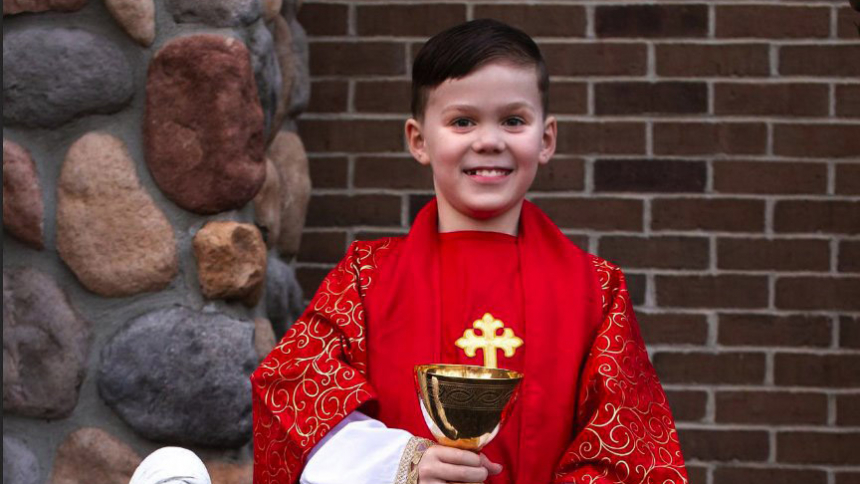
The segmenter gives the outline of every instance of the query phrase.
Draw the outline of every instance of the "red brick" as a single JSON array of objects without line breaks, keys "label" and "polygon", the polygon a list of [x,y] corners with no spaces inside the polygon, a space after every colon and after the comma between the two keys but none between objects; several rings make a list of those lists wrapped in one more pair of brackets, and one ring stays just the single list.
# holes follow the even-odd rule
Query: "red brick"
[{"label": "red brick", "polygon": [[405,146],[402,121],[392,120],[345,120],[341,119],[321,120],[303,119],[298,122],[299,132],[308,152],[404,152]]},{"label": "red brick", "polygon": [[826,45],[796,45],[784,46],[780,47],[779,64],[779,74],[784,75],[805,75],[814,76],[845,77],[860,76],[860,63],[851,60],[860,58],[860,43],[856,44]]},{"label": "red brick", "polygon": [[816,201],[810,200],[780,200],[776,202],[774,217],[774,230],[781,232],[800,232],[809,233],[820,232],[853,234],[860,233],[860,202],[829,200]]},{"label": "red brick", "polygon": [[568,158],[555,156],[548,164],[539,165],[535,179],[531,187],[532,191],[564,191],[573,190],[580,191],[584,189],[584,160],[577,158]]},{"label": "red brick", "polygon": [[309,158],[309,170],[313,188],[347,188],[347,183],[348,161],[346,157],[330,156],[313,156]]},{"label": "red brick", "polygon": [[303,262],[319,262],[336,263],[340,261],[346,253],[347,248],[345,231],[335,231],[317,232],[305,230],[302,234],[300,249],[297,259]]},{"label": "red brick", "polygon": [[328,227],[337,226],[346,227],[356,225],[369,225],[373,226],[400,225],[401,200],[400,196],[386,195],[313,195],[308,207],[307,222],[307,227]]},{"label": "red brick", "polygon": [[860,38],[860,17],[860,13],[847,6],[843,8],[838,9],[838,19],[837,28],[839,38],[856,39]]},{"label": "red brick", "polygon": [[312,81],[311,88],[312,93],[307,111],[311,113],[347,112],[348,82],[344,81]]},{"label": "red brick", "polygon": [[701,237],[678,237],[674,236],[656,237],[604,236],[599,240],[599,255],[604,258],[622,267],[692,269],[706,269],[709,264],[709,243],[707,238]]},{"label": "red brick", "polygon": [[736,44],[720,45],[674,43],[656,45],[656,71],[659,76],[695,77],[700,76],[768,76],[770,71],[768,46],[764,44]]},{"label": "red brick", "polygon": [[796,392],[717,391],[715,395],[716,409],[715,419],[717,423],[766,424],[774,425],[826,424],[828,411],[827,395],[822,393]]},{"label": "red brick", "polygon": [[357,81],[355,89],[355,109],[360,112],[385,113],[406,113],[410,112],[411,94],[411,81]]},{"label": "red brick", "polygon": [[716,6],[716,36],[724,38],[739,38],[748,37],[771,38],[817,38],[828,37],[830,33],[830,8],[822,7],[759,5],[733,5],[729,6]]},{"label": "red brick", "polygon": [[774,363],[774,380],[777,385],[842,388],[856,388],[860,383],[860,354],[824,354],[776,353]]},{"label": "red brick", "polygon": [[718,338],[718,344],[728,346],[777,346],[800,347],[829,347],[832,337],[832,323],[830,319],[822,316],[800,315],[783,316],[763,314],[725,313],[719,315]]},{"label": "red brick", "polygon": [[760,384],[764,382],[765,368],[765,358],[763,353],[737,353],[731,352],[715,353],[693,352],[655,352],[652,357],[655,368],[662,383],[693,384]]},{"label": "red brick", "polygon": [[598,37],[647,37],[654,38],[677,37],[703,37],[707,34],[708,26],[708,13],[706,5],[682,5],[628,5],[608,6],[598,5],[595,9],[595,32]]},{"label": "red brick", "polygon": [[357,7],[356,17],[357,33],[362,36],[430,36],[450,27],[466,21],[466,5],[450,4],[434,4],[430,3],[421,5],[400,5],[396,4],[374,5],[361,5]]},{"label": "red brick", "polygon": [[406,74],[404,44],[395,42],[356,42],[334,41],[314,41],[309,44],[310,73],[314,76],[327,75],[338,75],[342,76],[357,75],[393,75]]},{"label": "red brick", "polygon": [[860,117],[860,84],[838,84],[835,86],[836,102],[836,115],[843,117]]},{"label": "red brick", "polygon": [[331,269],[330,268],[304,267],[300,266],[296,268],[296,279],[302,289],[305,300],[310,300],[317,291],[320,285]]},{"label": "red brick", "polygon": [[831,158],[860,156],[860,124],[840,124],[836,125],[816,124],[775,124],[774,129],[774,153],[778,155],[806,157],[822,157]]},{"label": "red brick", "polygon": [[843,471],[845,472],[835,472],[835,484],[860,484],[860,472]]},{"label": "red brick", "polygon": [[856,452],[860,445],[860,432],[825,432],[803,431],[777,432],[777,462],[804,464],[859,465],[860,461],[860,452]]},{"label": "red brick", "polygon": [[625,199],[597,198],[533,198],[532,201],[538,205],[560,228],[584,228],[610,231],[613,230],[642,230],[642,202],[638,200]]},{"label": "red brick", "polygon": [[707,316],[700,314],[670,313],[650,313],[643,311],[638,311],[637,317],[644,340],[648,344],[683,344],[702,345],[706,343],[708,332]]},{"label": "red brick", "polygon": [[807,277],[779,277],[776,282],[776,307],[782,309],[837,310],[860,311],[860,277]]},{"label": "red brick", "polygon": [[657,304],[661,307],[717,308],[757,308],[768,307],[768,282],[766,276],[749,276],[745,275],[691,276],[655,275]]},{"label": "red brick", "polygon": [[699,114],[707,112],[707,88],[704,83],[696,82],[607,82],[594,84],[595,104],[595,113],[599,115],[653,114]]},{"label": "red brick", "polygon": [[314,3],[305,2],[297,15],[297,20],[310,36],[337,35],[343,35],[347,34],[348,24],[348,6],[344,4],[336,4]]},{"label": "red brick", "polygon": [[709,468],[704,465],[693,462],[687,461],[685,464],[688,476],[688,482],[694,484],[706,483],[708,478]]},{"label": "red brick", "polygon": [[584,251],[588,251],[589,241],[587,235],[581,234],[566,234],[566,237],[575,245]]},{"label": "red brick", "polygon": [[370,241],[388,237],[396,237],[405,235],[408,231],[407,229],[394,229],[390,230],[368,230],[355,232],[354,240],[365,240]]},{"label": "red brick", "polygon": [[620,122],[558,122],[557,154],[645,154],[645,127],[644,123]]},{"label": "red brick", "polygon": [[835,190],[836,194],[855,195],[860,194],[860,164],[855,162],[851,163],[836,164],[836,183]]},{"label": "red brick", "polygon": [[809,469],[795,469],[752,467],[718,466],[714,469],[713,484],[761,483],[800,484],[827,484],[827,473],[821,470]]},{"label": "red brick", "polygon": [[765,154],[767,140],[767,129],[763,123],[737,123],[731,122],[709,123],[681,122],[656,122],[653,127],[654,151],[656,155],[700,155],[724,153],[729,154]]},{"label": "red brick", "polygon": [[588,112],[587,87],[586,83],[574,82],[566,82],[553,80],[550,85],[549,94],[549,112],[556,114],[584,114]]},{"label": "red brick", "polygon": [[860,316],[841,316],[839,322],[840,326],[839,339],[840,347],[847,348],[860,349]]},{"label": "red brick", "polygon": [[634,306],[640,306],[644,304],[646,290],[647,288],[647,277],[643,274],[638,274],[630,272],[625,272],[627,287],[629,291],[631,301]]},{"label": "red brick", "polygon": [[671,413],[676,422],[681,421],[688,421],[692,422],[701,421],[705,415],[707,400],[707,393],[703,391],[671,391],[666,391],[667,399],[669,400]]},{"label": "red brick", "polygon": [[660,198],[652,200],[652,229],[657,230],[696,230],[742,232],[758,232],[764,230],[764,214],[765,208],[763,200],[722,199],[704,198]]},{"label": "red brick", "polygon": [[840,242],[839,249],[839,253],[838,270],[841,272],[860,272],[860,241],[855,240],[855,241],[844,240]]},{"label": "red brick", "polygon": [[549,73],[554,76],[633,76],[646,74],[647,58],[647,50],[645,44],[639,43],[616,43],[600,42],[598,43],[578,43],[574,44],[542,43],[540,47],[547,64]]},{"label": "red brick", "polygon": [[717,264],[719,269],[740,270],[779,271],[829,271],[830,261],[829,241],[820,239],[805,239],[719,238],[717,248]]},{"label": "red brick", "polygon": [[716,114],[735,115],[768,115],[791,116],[827,116],[829,112],[829,87],[823,84],[777,83],[764,84],[752,83],[717,83],[714,87],[714,109]]},{"label": "red brick", "polygon": [[527,5],[507,4],[479,4],[474,7],[473,19],[490,18],[499,20],[522,30],[533,37],[547,36],[554,37],[584,37],[586,20],[584,7],[569,5],[549,5],[531,4]]},{"label": "red brick", "polygon": [[766,461],[769,453],[769,441],[768,432],[760,430],[681,429],[679,433],[679,438],[682,448],[683,455],[686,460],[717,461]]},{"label": "red brick", "polygon": [[656,192],[661,193],[704,192],[707,174],[707,168],[704,162],[696,161],[649,159],[637,160],[633,159],[606,159],[598,160],[594,165],[594,190],[600,192]]},{"label": "red brick", "polygon": [[717,161],[713,163],[714,191],[726,193],[785,194],[822,194],[827,192],[827,166],[822,163],[788,162],[771,162]]},{"label": "red brick", "polygon": [[431,168],[420,164],[411,157],[379,158],[361,157],[356,160],[354,176],[354,185],[358,188],[411,189],[420,189],[429,190],[433,189],[432,173]]},{"label": "red brick", "polygon": [[408,199],[409,209],[409,226],[411,227],[412,224],[419,211],[431,200],[434,198],[434,195],[426,194],[421,194],[417,195],[409,195]]},{"label": "red brick", "polygon": [[845,395],[837,395],[836,424],[842,426],[860,426],[860,394],[849,394]]}]

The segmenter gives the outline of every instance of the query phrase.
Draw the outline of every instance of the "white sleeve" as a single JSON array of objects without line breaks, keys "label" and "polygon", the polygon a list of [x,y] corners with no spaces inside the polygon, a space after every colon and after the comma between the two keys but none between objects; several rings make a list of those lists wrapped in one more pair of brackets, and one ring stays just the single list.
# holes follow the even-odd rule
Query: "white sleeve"
[{"label": "white sleeve", "polygon": [[392,483],[395,479],[403,452],[412,435],[404,430],[387,428],[383,423],[355,410],[348,415],[323,438],[311,451],[300,479],[300,484],[341,484],[347,477],[350,484],[367,484]]}]

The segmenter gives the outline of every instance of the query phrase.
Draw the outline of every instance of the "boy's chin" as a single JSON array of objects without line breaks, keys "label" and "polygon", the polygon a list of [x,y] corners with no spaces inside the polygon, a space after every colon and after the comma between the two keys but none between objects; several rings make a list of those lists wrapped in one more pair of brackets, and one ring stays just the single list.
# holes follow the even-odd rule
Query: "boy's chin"
[{"label": "boy's chin", "polygon": [[482,221],[487,221],[501,216],[507,213],[516,207],[521,200],[511,202],[509,201],[502,202],[486,201],[475,202],[466,204],[460,212],[471,218]]}]

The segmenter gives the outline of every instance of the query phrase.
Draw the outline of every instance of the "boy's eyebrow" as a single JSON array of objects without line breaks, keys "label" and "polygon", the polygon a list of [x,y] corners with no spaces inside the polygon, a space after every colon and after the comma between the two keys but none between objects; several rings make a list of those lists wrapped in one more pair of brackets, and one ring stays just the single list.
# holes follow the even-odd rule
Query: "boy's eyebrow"
[{"label": "boy's eyebrow", "polygon": [[[476,111],[479,109],[475,106],[470,104],[454,104],[448,106],[442,110],[443,114],[449,111],[455,111],[453,110],[470,112],[471,111]],[[502,106],[501,105],[501,110],[511,110],[521,108],[527,108],[531,109],[535,108],[530,103],[523,101],[515,101]]]}]

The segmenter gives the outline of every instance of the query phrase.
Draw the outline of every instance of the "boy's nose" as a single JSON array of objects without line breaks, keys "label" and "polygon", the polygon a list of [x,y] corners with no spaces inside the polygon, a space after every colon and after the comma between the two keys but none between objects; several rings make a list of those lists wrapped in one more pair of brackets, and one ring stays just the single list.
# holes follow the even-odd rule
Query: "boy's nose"
[{"label": "boy's nose", "polygon": [[480,153],[485,152],[502,152],[505,148],[505,143],[501,136],[494,130],[490,129],[486,129],[481,131],[472,145],[473,150]]}]

